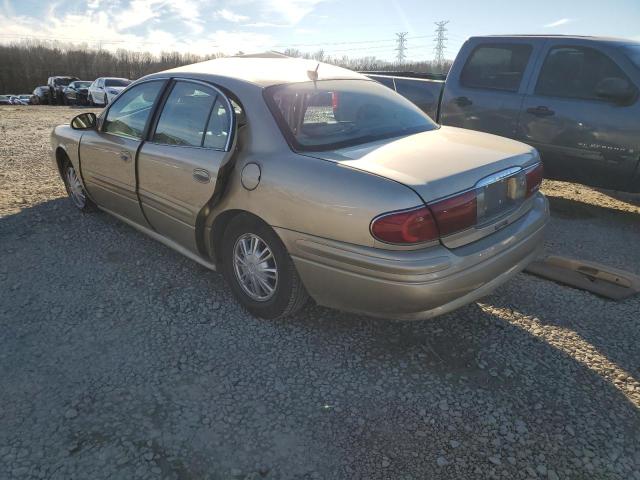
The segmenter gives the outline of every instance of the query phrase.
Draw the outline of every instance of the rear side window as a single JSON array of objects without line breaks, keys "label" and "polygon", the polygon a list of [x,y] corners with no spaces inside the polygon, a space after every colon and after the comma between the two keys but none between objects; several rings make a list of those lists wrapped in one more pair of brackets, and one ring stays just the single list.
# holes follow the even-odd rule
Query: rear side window
[{"label": "rear side window", "polygon": [[206,126],[217,96],[215,91],[199,84],[178,81],[174,86],[165,104],[152,139],[156,143],[174,145],[202,147]]},{"label": "rear side window", "polygon": [[205,131],[203,146],[207,148],[213,148],[218,150],[222,150],[226,149],[231,123],[230,113],[226,104],[220,96],[218,96],[209,117]]},{"label": "rear side window", "polygon": [[628,82],[627,77],[617,65],[606,55],[594,49],[586,47],[568,47],[558,47],[551,49],[545,60],[541,70],[535,90],[536,95],[584,99],[589,100],[603,100],[597,94],[598,88],[603,81],[616,78]]},{"label": "rear side window", "polygon": [[530,57],[532,49],[531,45],[517,44],[488,44],[477,47],[472,53],[463,68],[461,76],[461,84],[466,87],[510,91],[514,92],[519,89],[523,75]]},{"label": "rear side window", "polygon": [[103,130],[108,133],[137,139],[141,139],[153,105],[158,95],[163,84],[160,80],[151,82],[146,82],[133,87],[118,97],[109,109],[104,125]]},{"label": "rear side window", "polygon": [[437,100],[428,87],[429,86],[428,82],[418,80],[400,79],[396,79],[395,82],[397,92],[404,96],[426,113],[431,113],[434,109]]}]

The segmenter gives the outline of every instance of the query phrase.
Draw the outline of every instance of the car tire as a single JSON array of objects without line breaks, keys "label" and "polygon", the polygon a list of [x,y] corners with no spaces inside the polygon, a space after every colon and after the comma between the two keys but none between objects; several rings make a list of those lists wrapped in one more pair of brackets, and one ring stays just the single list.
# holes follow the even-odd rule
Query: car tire
[{"label": "car tire", "polygon": [[267,224],[248,214],[242,214],[233,218],[225,230],[222,243],[222,270],[226,280],[238,301],[254,316],[266,319],[274,319],[293,315],[302,309],[310,298],[284,245],[278,236]]},{"label": "car tire", "polygon": [[66,191],[73,205],[79,210],[85,213],[93,212],[97,210],[97,206],[89,197],[77,174],[73,165],[69,160],[64,160],[62,168],[62,176]]}]

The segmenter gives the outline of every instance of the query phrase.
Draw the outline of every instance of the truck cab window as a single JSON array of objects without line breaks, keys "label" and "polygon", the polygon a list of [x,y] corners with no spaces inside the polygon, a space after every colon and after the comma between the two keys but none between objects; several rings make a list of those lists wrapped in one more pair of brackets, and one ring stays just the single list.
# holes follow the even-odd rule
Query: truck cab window
[{"label": "truck cab window", "polygon": [[604,80],[619,79],[624,82],[629,82],[626,76],[618,66],[605,54],[593,48],[564,46],[552,48],[549,52],[542,67],[535,90],[536,95],[594,100],[604,100],[597,93]]},{"label": "truck cab window", "polygon": [[461,84],[466,87],[510,91],[514,92],[518,90],[532,50],[531,45],[517,44],[486,44],[478,47],[473,51],[463,68],[460,80]]}]

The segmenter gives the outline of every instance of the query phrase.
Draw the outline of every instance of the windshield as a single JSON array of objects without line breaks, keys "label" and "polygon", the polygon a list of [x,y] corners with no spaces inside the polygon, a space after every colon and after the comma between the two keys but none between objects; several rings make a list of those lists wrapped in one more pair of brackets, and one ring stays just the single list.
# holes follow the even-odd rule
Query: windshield
[{"label": "windshield", "polygon": [[78,88],[88,88],[91,84],[93,82],[87,81],[77,81],[79,82],[74,82],[75,87]]},{"label": "windshield", "polygon": [[630,45],[623,47],[625,51],[626,54],[635,65],[636,67],[640,68],[640,45]]},{"label": "windshield", "polygon": [[295,83],[266,88],[265,97],[285,136],[296,150],[328,150],[363,144],[382,139],[412,134],[437,128],[436,124],[418,108],[403,97],[386,87],[374,81],[362,80],[327,80],[323,81]]},{"label": "windshield", "polygon": [[131,82],[130,80],[120,79],[106,79],[105,82],[105,86],[108,87],[124,87],[128,86]]}]

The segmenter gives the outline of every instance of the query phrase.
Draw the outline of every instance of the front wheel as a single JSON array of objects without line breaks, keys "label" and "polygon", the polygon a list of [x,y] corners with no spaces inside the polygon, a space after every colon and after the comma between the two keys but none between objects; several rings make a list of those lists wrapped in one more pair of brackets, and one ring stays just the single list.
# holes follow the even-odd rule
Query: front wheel
[{"label": "front wheel", "polygon": [[234,218],[226,228],[222,246],[222,269],[225,277],[238,301],[253,315],[267,319],[273,319],[293,315],[304,307],[308,299],[308,295],[300,279],[293,263],[283,243],[277,235],[269,226],[252,216],[243,214]]},{"label": "front wheel", "polygon": [[64,164],[63,169],[63,178],[66,190],[70,199],[76,208],[84,212],[91,212],[96,210],[96,204],[88,197],[84,188],[71,162],[67,160]]}]

